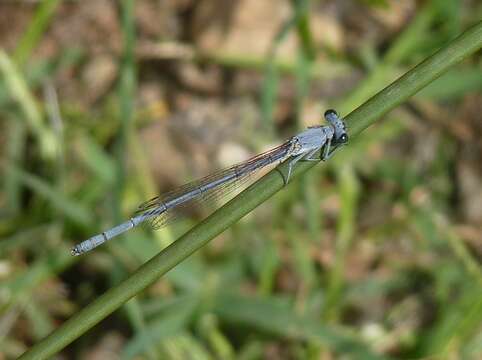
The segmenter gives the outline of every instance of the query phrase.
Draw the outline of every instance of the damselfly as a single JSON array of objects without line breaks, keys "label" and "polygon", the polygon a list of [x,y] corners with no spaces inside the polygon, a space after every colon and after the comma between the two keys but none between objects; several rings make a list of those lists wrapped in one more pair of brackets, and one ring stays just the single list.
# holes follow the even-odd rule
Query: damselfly
[{"label": "damselfly", "polygon": [[[288,183],[292,173],[293,166],[300,160],[311,161],[325,160],[329,158],[332,146],[337,146],[348,142],[348,136],[344,120],[333,110],[327,110],[324,115],[329,125],[310,127],[296,135],[277,147],[231,167],[217,172],[198,180],[191,182],[163,195],[154,198],[140,205],[135,215],[125,222],[90,238],[74,246],[71,251],[72,255],[79,255],[89,251],[109,240],[143,223],[147,223],[155,229],[160,228],[168,224],[180,206],[184,207],[195,202],[202,202],[211,198],[227,194],[240,186],[255,172],[268,166],[288,160],[288,169],[287,174],[283,175],[284,183]],[[319,150],[320,158],[314,156]]]}]

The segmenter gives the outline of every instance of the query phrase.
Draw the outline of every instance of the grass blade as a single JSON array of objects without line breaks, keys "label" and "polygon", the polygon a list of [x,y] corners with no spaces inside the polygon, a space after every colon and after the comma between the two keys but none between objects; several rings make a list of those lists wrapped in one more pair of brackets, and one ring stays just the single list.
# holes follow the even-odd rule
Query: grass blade
[{"label": "grass blade", "polygon": [[41,110],[38,106],[33,95],[29,90],[26,82],[23,76],[11,59],[4,51],[0,50],[0,71],[3,75],[8,90],[21,109],[25,117],[26,122],[37,139],[43,156],[49,160],[55,157],[59,145],[52,131],[44,124]]}]

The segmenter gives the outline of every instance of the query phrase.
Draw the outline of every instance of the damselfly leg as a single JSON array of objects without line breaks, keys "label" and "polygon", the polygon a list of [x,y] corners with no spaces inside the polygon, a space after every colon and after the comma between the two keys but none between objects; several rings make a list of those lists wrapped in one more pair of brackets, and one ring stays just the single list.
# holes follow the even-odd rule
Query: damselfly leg
[{"label": "damselfly leg", "polygon": [[316,153],[316,152],[320,150],[320,148],[316,148],[306,153],[303,153],[293,158],[290,161],[288,165],[288,172],[286,176],[282,175],[283,177],[285,187],[288,183],[292,173],[292,170],[294,166],[297,162],[301,160],[306,161],[319,161],[320,159],[311,157]]}]

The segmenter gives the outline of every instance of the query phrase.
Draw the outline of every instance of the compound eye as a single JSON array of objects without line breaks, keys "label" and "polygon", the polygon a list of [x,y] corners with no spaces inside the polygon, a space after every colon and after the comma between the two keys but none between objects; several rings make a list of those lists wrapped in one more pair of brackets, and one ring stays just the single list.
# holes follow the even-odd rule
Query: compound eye
[{"label": "compound eye", "polygon": [[346,143],[348,140],[348,135],[346,134],[342,134],[339,139],[338,141],[341,143]]}]

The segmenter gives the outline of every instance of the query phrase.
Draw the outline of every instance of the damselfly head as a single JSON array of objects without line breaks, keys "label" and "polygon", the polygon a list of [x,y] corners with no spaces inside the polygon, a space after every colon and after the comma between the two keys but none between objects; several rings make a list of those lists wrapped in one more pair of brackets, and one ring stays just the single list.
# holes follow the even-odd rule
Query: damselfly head
[{"label": "damselfly head", "polygon": [[335,110],[331,109],[328,109],[324,114],[324,116],[327,122],[328,122],[333,126],[335,134],[335,142],[341,144],[345,143],[348,141],[348,137],[345,123]]}]

